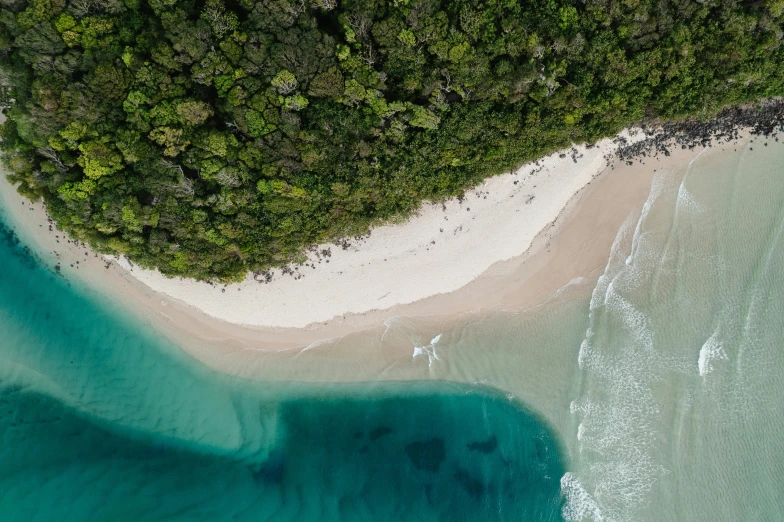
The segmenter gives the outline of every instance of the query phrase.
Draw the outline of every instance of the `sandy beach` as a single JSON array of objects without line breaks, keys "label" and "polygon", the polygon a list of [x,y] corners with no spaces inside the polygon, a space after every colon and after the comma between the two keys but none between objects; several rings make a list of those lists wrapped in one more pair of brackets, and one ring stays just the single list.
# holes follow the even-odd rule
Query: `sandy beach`
[{"label": "sandy beach", "polygon": [[162,276],[158,271],[142,270],[119,258],[119,264],[152,289],[192,306],[215,318],[235,324],[277,328],[302,328],[355,314],[386,309],[457,290],[487,271],[493,264],[520,256],[528,250],[537,235],[555,221],[572,198],[602,172],[615,146],[609,139],[589,149],[583,146],[557,153],[508,173],[490,179],[466,193],[464,198],[426,204],[410,221],[373,228],[371,235],[342,244],[319,244],[303,264],[272,271],[267,277],[249,275],[243,283],[221,286]]},{"label": "sandy beach", "polygon": [[[176,338],[184,337],[191,353],[206,362],[236,371],[249,351],[267,356],[283,355],[330,346],[330,355],[352,358],[354,343],[336,343],[349,335],[382,335],[390,318],[426,318],[436,323],[465,314],[494,310],[521,310],[535,306],[573,282],[594,279],[605,265],[609,249],[622,222],[637,213],[648,195],[654,172],[685,165],[703,150],[697,147],[628,163],[605,160],[614,145],[608,139],[591,149],[580,148],[556,154],[508,174],[489,179],[462,199],[426,207],[409,222],[377,228],[369,237],[346,248],[331,245],[331,255],[312,259],[313,268],[302,266],[291,275],[276,274],[269,284],[252,280],[226,287],[166,278],[155,272],[132,267],[125,261],[109,260],[70,240],[49,222],[42,204],[32,204],[18,195],[3,177],[0,192],[11,223],[53,267],[56,263],[64,277],[74,278],[115,301],[122,301]],[[402,356],[399,351],[375,358],[369,372]]]}]

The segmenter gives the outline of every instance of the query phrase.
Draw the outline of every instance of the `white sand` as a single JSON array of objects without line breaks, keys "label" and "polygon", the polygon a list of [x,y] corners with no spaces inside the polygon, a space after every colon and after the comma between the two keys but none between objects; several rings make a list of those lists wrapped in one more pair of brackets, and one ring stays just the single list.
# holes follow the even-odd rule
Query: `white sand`
[{"label": "white sand", "polygon": [[[603,156],[615,147],[606,141],[577,161],[554,156],[538,163],[547,167],[528,180],[532,167],[523,167],[517,175],[501,175],[468,194],[466,200],[426,209],[408,224],[377,228],[359,252],[332,247],[330,263],[323,262],[299,281],[279,274],[270,286],[251,281],[225,289],[185,281],[167,280],[158,274],[133,268],[129,271],[103,258],[51,227],[42,203],[32,204],[15,192],[0,168],[0,206],[5,220],[50,268],[57,263],[62,277],[116,303],[124,314],[131,314],[205,364],[234,375],[277,381],[356,381],[382,379],[405,380],[431,377],[427,341],[465,322],[480,321],[497,312],[519,314],[557,297],[592,288],[607,264],[607,256],[623,222],[638,214],[649,193],[655,171],[684,170],[703,148],[673,150],[671,154],[644,158],[630,165],[620,160],[603,169]],[[483,365],[459,364],[438,378],[475,381],[473,369]],[[448,357],[449,339],[438,343],[438,358]],[[282,327],[307,323],[311,317],[329,317],[335,318],[302,327]],[[141,282],[149,279],[156,288],[184,298],[175,300]],[[294,317],[288,317],[275,306],[278,298]],[[421,347],[424,355],[412,358],[412,347]],[[240,321],[271,326],[236,325]],[[524,197],[531,194],[537,196],[527,205]],[[395,299],[410,299],[414,302],[396,304]],[[394,261],[382,262],[388,251]],[[348,267],[341,275],[338,262]],[[365,260],[382,259],[368,266]],[[427,294],[457,287],[445,293]]]},{"label": "white sand", "polygon": [[[307,266],[298,266],[293,275],[285,275],[278,269],[270,283],[258,283],[250,274],[244,282],[223,287],[181,279],[170,279],[155,271],[143,270],[123,260],[117,261],[136,278],[154,290],[194,307],[215,318],[235,324],[269,327],[299,328],[351,314],[358,314],[414,302],[435,295],[455,291],[475,279],[497,262],[521,256],[530,246],[537,235],[555,221],[568,202],[607,166],[605,157],[617,146],[610,140],[604,140],[590,150],[580,146],[547,157],[507,174],[494,177],[467,193],[463,201],[452,200],[442,204],[426,204],[414,218],[402,224],[378,227],[367,237],[346,249],[335,245],[321,245],[318,251],[330,249],[330,257],[311,255]],[[578,157],[576,164],[572,158],[575,149]]]}]

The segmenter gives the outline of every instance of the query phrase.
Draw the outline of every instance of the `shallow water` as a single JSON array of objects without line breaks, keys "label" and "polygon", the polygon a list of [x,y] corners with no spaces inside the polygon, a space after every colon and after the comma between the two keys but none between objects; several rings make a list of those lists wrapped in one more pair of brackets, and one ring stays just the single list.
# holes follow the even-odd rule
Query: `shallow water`
[{"label": "shallow water", "polygon": [[[377,332],[313,347],[288,358],[243,355],[234,374],[274,376],[257,383],[213,371],[184,356],[172,341],[112,301],[68,284],[42,267],[7,234],[0,251],[3,272],[0,281],[0,519],[16,520],[108,520],[447,520],[694,521],[784,520],[784,405],[784,144],[755,137],[755,142],[706,151],[684,168],[657,173],[647,204],[621,227],[601,278],[576,280],[548,302],[528,311],[476,312],[450,320],[392,318]],[[350,343],[360,343],[367,358],[357,363]],[[304,366],[315,383],[295,383]],[[387,356],[402,349],[403,359]]]},{"label": "shallow water", "polygon": [[757,137],[736,152],[706,152],[682,171],[659,174],[642,215],[620,231],[612,257],[592,294],[589,309],[590,323],[578,354],[580,388],[570,407],[576,423],[571,441],[574,470],[562,480],[567,494],[571,495],[566,518],[598,520],[784,520],[784,445],[780,436],[784,423],[784,234],[784,145]]},{"label": "shallow water", "polygon": [[434,333],[442,335],[428,357],[414,351],[411,365],[426,369],[432,376],[487,384],[505,390],[537,410],[554,428],[564,449],[568,470],[561,478],[566,521],[691,521],[784,520],[784,441],[784,213],[784,143],[757,138],[751,143],[743,142],[705,151],[683,168],[657,172],[645,208],[631,215],[619,232],[600,280],[577,280],[546,304],[523,312],[476,314],[454,327],[439,329],[426,321],[400,320],[391,324],[398,337],[423,347]]},{"label": "shallow water", "polygon": [[558,483],[565,469],[557,440],[543,421],[516,402],[489,388],[448,383],[286,384],[265,385],[218,374],[186,358],[163,337],[106,300],[71,286],[60,276],[42,267],[7,228],[1,229],[0,332],[0,517],[3,521],[62,520],[346,520],[560,520],[562,504]]}]

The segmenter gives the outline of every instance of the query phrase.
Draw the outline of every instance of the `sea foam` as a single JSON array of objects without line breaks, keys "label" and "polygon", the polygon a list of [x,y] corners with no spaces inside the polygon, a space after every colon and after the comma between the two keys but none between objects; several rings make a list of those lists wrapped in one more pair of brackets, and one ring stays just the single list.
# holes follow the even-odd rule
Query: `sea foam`
[{"label": "sea foam", "polygon": [[571,472],[566,472],[560,480],[562,495],[565,501],[562,513],[563,518],[568,522],[579,522],[589,517],[595,521],[600,522],[604,520],[601,510],[596,502],[592,497],[585,489],[576,476]]},{"label": "sea foam", "polygon": [[412,358],[422,355],[426,355],[428,359],[428,366],[431,367],[434,360],[440,360],[436,352],[436,346],[441,338],[442,334],[440,333],[432,338],[429,344],[422,346],[415,346],[413,350]]},{"label": "sea foam", "polygon": [[586,461],[573,473],[568,473],[561,479],[562,493],[566,500],[563,515],[566,520],[620,521],[633,520],[639,509],[647,503],[648,494],[664,470],[654,459],[655,430],[654,425],[660,414],[650,383],[666,365],[655,351],[650,319],[636,301],[636,293],[658,266],[659,258],[651,250],[652,244],[646,237],[645,223],[654,205],[662,195],[674,193],[665,181],[657,176],[645,205],[638,216],[630,216],[619,231],[612,246],[608,262],[592,293],[589,315],[589,325],[579,351],[578,364],[584,375],[584,390],[570,405],[570,411],[578,417],[577,441],[580,455]]},{"label": "sea foam", "polygon": [[698,369],[700,376],[704,376],[713,371],[713,362],[717,360],[727,360],[728,358],[723,349],[722,344],[719,340],[719,333],[717,329],[705,342],[699,352],[698,365]]}]

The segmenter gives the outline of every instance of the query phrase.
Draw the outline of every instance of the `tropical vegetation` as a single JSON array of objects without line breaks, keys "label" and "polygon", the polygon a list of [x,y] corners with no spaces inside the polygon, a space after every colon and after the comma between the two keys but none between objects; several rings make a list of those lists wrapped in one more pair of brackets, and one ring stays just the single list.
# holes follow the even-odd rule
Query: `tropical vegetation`
[{"label": "tropical vegetation", "polygon": [[485,178],[576,142],[593,142],[645,118],[709,117],[722,107],[784,94],[784,0],[755,1],[717,0],[0,0],[0,102],[7,119],[1,130],[4,159],[21,194],[44,201],[58,226],[101,251],[126,255],[142,266],[159,268],[165,274],[226,281],[241,278],[245,273],[302,260],[304,249],[324,241],[365,233],[374,224],[413,212],[423,201],[455,196]]}]

